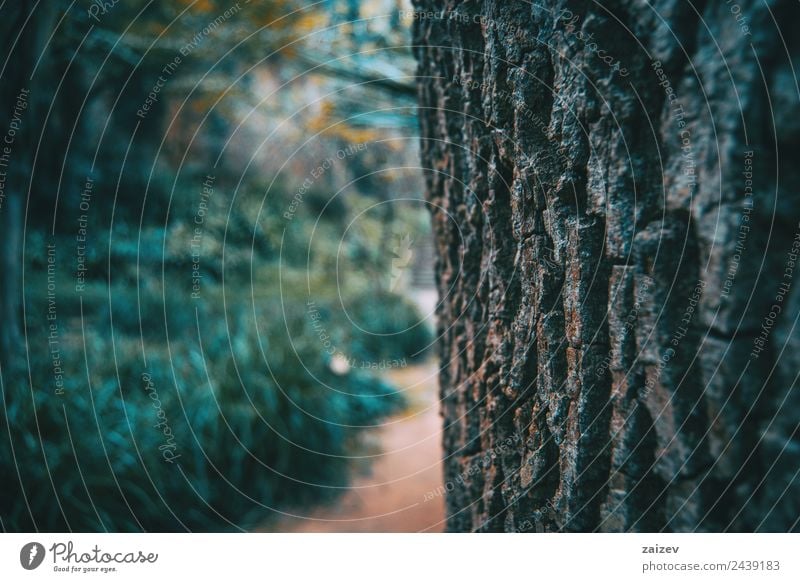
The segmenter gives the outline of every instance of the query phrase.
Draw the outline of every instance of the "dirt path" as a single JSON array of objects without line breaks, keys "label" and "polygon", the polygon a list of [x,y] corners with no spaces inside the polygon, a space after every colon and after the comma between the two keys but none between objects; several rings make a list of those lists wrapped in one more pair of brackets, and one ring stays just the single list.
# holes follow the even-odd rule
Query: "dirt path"
[{"label": "dirt path", "polygon": [[350,489],[332,505],[315,510],[306,518],[290,518],[282,520],[272,531],[317,532],[435,532],[443,530],[444,506],[441,494],[434,494],[442,485],[441,419],[439,415],[437,373],[435,362],[387,372],[389,379],[406,392],[410,401],[409,410],[401,416],[390,419],[389,424],[373,432],[371,436],[377,440],[383,455],[373,461],[370,475],[355,478]]}]

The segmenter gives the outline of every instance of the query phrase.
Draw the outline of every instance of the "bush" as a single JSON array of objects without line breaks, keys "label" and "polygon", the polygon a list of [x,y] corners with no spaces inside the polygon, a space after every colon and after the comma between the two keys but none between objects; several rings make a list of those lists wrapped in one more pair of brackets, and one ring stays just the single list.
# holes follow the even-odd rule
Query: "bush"
[{"label": "bush", "polygon": [[410,361],[422,359],[427,353],[432,340],[432,332],[414,304],[401,296],[389,293],[371,293],[358,296],[348,305],[349,325],[349,342],[352,347],[354,357],[365,362],[378,363],[405,360]]},{"label": "bush", "polygon": [[[0,430],[11,435],[12,450],[5,439],[0,461],[2,474],[15,477],[0,484],[0,510],[6,530],[141,531],[244,529],[276,515],[275,510],[331,498],[347,484],[348,456],[357,454],[360,430],[403,407],[403,398],[378,378],[355,371],[340,375],[331,371],[301,315],[290,316],[287,322],[270,318],[280,307],[270,304],[258,306],[256,319],[250,305],[230,314],[200,312],[201,347],[194,329],[185,329],[176,344],[146,344],[147,364],[143,363],[140,339],[121,335],[112,346],[109,335],[87,330],[85,363],[80,336],[63,331],[59,342],[64,381],[62,397],[56,394],[52,359],[45,349],[30,350],[30,384],[25,366],[5,376],[2,393],[6,414],[0,420]],[[46,328],[29,330],[29,343],[47,345]]]},{"label": "bush", "polygon": [[[57,291],[58,338],[51,344],[47,314],[48,258],[44,250],[52,238],[39,231],[28,232],[26,286],[26,351],[0,377],[5,414],[0,417],[0,457],[0,525],[7,530],[149,531],[237,529],[262,524],[282,511],[331,499],[345,487],[354,458],[365,452],[362,431],[403,408],[403,397],[371,371],[422,356],[431,336],[412,304],[399,296],[379,291],[392,262],[380,243],[385,224],[371,217],[359,237],[348,238],[342,255],[357,257],[348,276],[338,281],[339,242],[353,209],[342,200],[328,207],[318,225],[315,212],[323,207],[324,193],[310,193],[307,203],[312,212],[300,212],[288,226],[282,214],[286,197],[272,196],[262,213],[260,190],[242,194],[236,208],[226,213],[227,199],[220,195],[205,219],[201,250],[202,300],[191,300],[190,218],[195,213],[196,191],[176,196],[176,219],[168,225],[145,224],[137,232],[138,215],[115,226],[113,242],[98,223],[88,243],[86,289],[75,293],[74,235],[57,240],[59,262],[51,283]],[[324,313],[325,332],[352,364],[343,368],[308,315],[309,287]],[[360,264],[368,250],[369,265]]]}]

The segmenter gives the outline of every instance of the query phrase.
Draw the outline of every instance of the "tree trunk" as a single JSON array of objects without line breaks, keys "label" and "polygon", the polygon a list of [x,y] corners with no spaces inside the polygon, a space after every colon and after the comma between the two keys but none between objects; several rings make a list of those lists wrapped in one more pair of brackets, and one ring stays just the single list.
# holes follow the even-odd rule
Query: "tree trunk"
[{"label": "tree trunk", "polygon": [[800,337],[796,326],[800,303],[800,272],[794,263],[800,244],[800,167],[794,159],[800,139],[799,91],[791,60],[798,62],[800,37],[791,29],[800,19],[796,1],[689,2],[684,0],[630,1],[416,0],[415,39],[420,79],[422,155],[438,248],[439,323],[448,525],[452,531],[797,531],[800,512],[800,440],[798,436]]}]

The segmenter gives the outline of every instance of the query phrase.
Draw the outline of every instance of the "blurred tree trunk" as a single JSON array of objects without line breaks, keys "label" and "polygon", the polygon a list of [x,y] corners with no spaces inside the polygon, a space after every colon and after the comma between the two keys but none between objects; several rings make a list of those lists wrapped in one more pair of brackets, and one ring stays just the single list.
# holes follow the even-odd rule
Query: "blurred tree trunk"
[{"label": "blurred tree trunk", "polygon": [[[54,89],[55,82],[51,79],[44,79],[48,59],[43,53],[51,31],[57,2],[35,2],[31,0],[21,0],[13,3],[5,3],[0,10],[0,43],[4,60],[0,75],[0,154],[4,154],[2,167],[4,186],[2,191],[4,197],[0,206],[0,232],[3,236],[0,251],[0,362],[7,366],[21,352],[23,239],[26,196],[33,177],[32,164],[38,137],[37,128],[49,102],[48,94]],[[57,155],[57,152],[48,152],[44,157]]]},{"label": "blurred tree trunk", "polygon": [[[799,96],[790,58],[797,62],[800,37],[790,29],[800,18],[797,2],[739,0],[747,28],[725,2],[633,2],[416,0],[415,39],[420,79],[422,154],[438,247],[437,282],[443,299],[439,311],[446,489],[450,531],[797,530],[800,505],[797,371],[800,367],[800,282],[784,276],[800,233]],[[776,303],[782,309],[771,326],[766,318]]]}]

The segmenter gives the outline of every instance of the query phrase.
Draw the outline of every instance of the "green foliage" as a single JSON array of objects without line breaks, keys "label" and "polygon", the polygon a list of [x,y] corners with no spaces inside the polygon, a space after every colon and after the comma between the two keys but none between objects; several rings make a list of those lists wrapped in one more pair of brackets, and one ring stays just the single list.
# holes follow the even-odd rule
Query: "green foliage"
[{"label": "green foliage", "polygon": [[355,297],[348,312],[352,321],[351,340],[354,355],[363,361],[372,362],[386,362],[394,360],[419,360],[425,356],[432,340],[432,333],[414,304],[400,296],[388,293],[362,295]]},{"label": "green foliage", "polygon": [[[2,433],[11,432],[13,449],[2,450],[0,472],[5,475],[0,493],[0,509],[6,529],[147,531],[229,529],[252,526],[287,508],[332,497],[347,483],[348,457],[358,453],[358,431],[403,407],[403,398],[380,379],[354,370],[341,376],[331,371],[300,313],[287,316],[292,337],[289,341],[283,321],[270,317],[281,309],[273,303],[257,306],[243,305],[227,315],[203,307],[191,325],[172,328],[170,347],[146,345],[147,363],[142,362],[142,345],[135,334],[122,333],[115,327],[114,343],[101,327],[86,334],[86,362],[78,332],[61,329],[58,346],[64,381],[63,396],[56,393],[53,362],[47,350],[30,350],[30,384],[24,373],[4,375],[3,396],[6,414],[0,421]],[[30,345],[48,345],[47,328],[29,329]],[[23,498],[18,480],[25,484]]]},{"label": "green foliage", "polygon": [[[25,343],[16,354],[4,354],[0,377],[4,410],[0,424],[0,456],[0,528],[7,530],[215,530],[254,526],[284,511],[328,500],[342,490],[352,464],[365,455],[363,431],[403,408],[403,397],[378,376],[382,363],[420,358],[431,338],[412,303],[390,291],[394,239],[422,230],[424,210],[392,201],[420,191],[414,181],[400,188],[404,172],[380,168],[409,165],[408,141],[388,141],[371,127],[416,127],[409,109],[365,118],[362,112],[390,106],[393,98],[376,96],[387,87],[413,104],[408,88],[378,80],[405,76],[397,67],[369,59],[369,96],[347,92],[301,108],[301,99],[350,83],[354,63],[303,77],[267,100],[271,88],[303,70],[323,46],[360,46],[379,47],[385,32],[333,30],[297,44],[291,41],[338,22],[337,17],[295,8],[293,1],[236,3],[202,0],[120,2],[93,18],[84,5],[55,0],[51,49],[39,66],[41,127],[35,126],[49,152],[19,183],[19,191],[29,192],[25,231]],[[285,152],[301,150],[284,169],[284,154],[251,159],[267,136]],[[355,143],[360,147],[319,178],[309,179],[317,165]],[[201,184],[213,172],[213,189],[198,227]],[[309,300],[324,313],[324,337],[309,316]],[[77,291],[75,271],[80,244],[86,284]],[[192,298],[192,269],[202,273],[202,297]],[[49,276],[48,244],[56,245],[54,272]],[[54,286],[54,319],[49,319],[49,285]],[[295,200],[298,210],[290,220],[285,214]],[[324,345],[332,337],[336,352]]]},{"label": "green foliage", "polygon": [[[204,216],[201,254],[202,297],[191,298],[190,222],[196,212],[197,190],[176,190],[173,221],[165,226],[148,223],[133,233],[129,217],[122,213],[112,234],[92,224],[86,287],[78,294],[70,262],[75,239],[47,237],[37,229],[28,234],[26,305],[28,361],[3,376],[4,417],[0,431],[12,437],[0,454],[0,473],[7,475],[0,492],[0,512],[5,529],[149,531],[247,529],[295,507],[305,507],[335,497],[345,486],[354,461],[366,453],[360,433],[403,408],[403,397],[378,376],[382,369],[421,358],[431,335],[411,302],[385,290],[392,256],[384,232],[407,231],[416,215],[369,216],[351,238],[340,235],[366,202],[358,196],[325,205],[323,192],[314,192],[292,222],[280,219],[288,196],[277,192],[262,205],[262,189],[243,187],[231,209],[229,193],[221,183]],[[54,343],[45,292],[50,282],[55,290],[57,318]],[[56,244],[56,270],[48,279],[46,243]],[[316,301],[322,316],[317,326],[310,316],[309,300]],[[327,348],[319,324],[333,341],[335,352]],[[348,263],[366,252],[371,253],[368,263]],[[338,369],[334,358],[343,356],[349,365]]]}]

